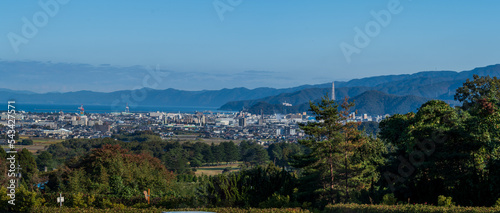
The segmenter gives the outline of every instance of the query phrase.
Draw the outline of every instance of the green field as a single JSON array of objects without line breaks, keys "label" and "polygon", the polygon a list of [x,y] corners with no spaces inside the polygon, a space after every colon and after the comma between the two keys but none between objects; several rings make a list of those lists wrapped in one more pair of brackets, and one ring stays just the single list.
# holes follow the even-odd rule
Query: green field
[{"label": "green field", "polygon": [[238,167],[242,164],[241,162],[237,162],[237,163],[230,164],[226,164],[214,166],[205,166],[197,168],[197,170],[195,173],[197,176],[202,175],[208,175],[210,176],[215,175],[222,174],[223,170],[226,168],[230,167],[233,171],[241,169]]},{"label": "green field", "polygon": [[[35,154],[39,151],[43,151],[46,150],[47,147],[53,144],[56,144],[61,142],[65,140],[60,139],[40,138],[35,138],[37,139],[32,139],[33,141],[33,145],[20,145],[16,143],[16,146],[15,144],[16,149],[20,149],[25,148],[32,153]],[[23,139],[27,139],[29,138],[25,136],[21,136],[19,140],[16,142],[20,143]],[[8,145],[2,145],[1,147],[5,149],[9,149]]]}]

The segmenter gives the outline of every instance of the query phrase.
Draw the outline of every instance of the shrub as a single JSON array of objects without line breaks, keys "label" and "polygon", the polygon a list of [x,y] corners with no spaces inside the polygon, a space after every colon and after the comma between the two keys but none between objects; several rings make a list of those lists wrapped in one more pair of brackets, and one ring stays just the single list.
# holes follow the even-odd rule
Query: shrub
[{"label": "shrub", "polygon": [[[153,207],[143,209],[136,208],[116,209],[101,209],[89,208],[84,210],[84,212],[93,213],[117,212],[124,213],[138,213],[161,212],[174,212],[181,211],[179,212],[192,211],[215,212],[220,213],[309,213],[310,211],[298,208],[262,209],[251,208],[247,209],[237,208],[192,208],[170,209],[159,208]],[[41,213],[71,213],[82,212],[82,209],[78,209],[65,207],[60,208],[58,207],[46,207],[44,206],[36,208],[34,212]]]},{"label": "shrub", "polygon": [[79,208],[83,208],[87,207],[87,204],[85,203],[83,193],[79,193],[81,192],[74,194],[73,195],[71,201],[72,207]]},{"label": "shrub", "polygon": [[19,212],[30,212],[35,208],[42,205],[45,201],[43,198],[38,197],[36,192],[33,192],[28,190],[23,186],[22,186],[17,189],[15,194],[16,196],[15,204],[16,204],[12,209]]},{"label": "shrub", "polygon": [[440,213],[444,212],[453,213],[488,213],[499,212],[498,208],[486,207],[464,207],[452,206],[448,207],[442,206],[437,206],[417,204],[391,205],[393,206],[385,205],[380,205],[358,204],[352,203],[350,204],[342,204],[328,205],[325,209],[324,213],[341,213],[346,212],[355,213],[359,212],[360,213],[370,212],[379,213],[404,213],[408,212],[429,213]]},{"label": "shrub", "polygon": [[500,207],[500,199],[499,197],[494,205],[494,207]]},{"label": "shrub", "polygon": [[123,204],[121,203],[116,204],[114,203],[112,204],[113,208],[122,209],[128,208]]},{"label": "shrub", "polygon": [[439,195],[438,198],[438,206],[443,206],[447,207],[454,206],[454,203],[452,201],[452,197],[447,197],[443,195]]},{"label": "shrub", "polygon": [[132,208],[136,208],[143,209],[148,208],[151,206],[146,203],[137,203],[133,205]]},{"label": "shrub", "polygon": [[87,205],[90,206],[94,206],[94,203],[96,199],[94,194],[91,194],[87,195]]},{"label": "shrub", "polygon": [[8,193],[6,192],[8,192],[7,188],[3,187],[0,187],[0,212],[6,212],[8,211],[8,207],[11,206],[8,202],[11,198],[7,195]]},{"label": "shrub", "polygon": [[33,140],[31,139],[24,139],[22,140],[20,145],[33,145]]},{"label": "shrub", "polygon": [[389,193],[391,194],[385,194],[382,199],[382,204],[387,205],[395,205],[397,201],[397,200],[394,195],[395,194]]},{"label": "shrub", "polygon": [[290,198],[287,194],[287,196],[281,195],[277,193],[275,193],[265,201],[260,203],[259,202],[259,207],[262,208],[279,208],[287,206],[290,202]]},{"label": "shrub", "polygon": [[97,203],[97,207],[102,208],[104,209],[113,207],[113,203],[108,199],[106,198],[102,198],[102,201],[100,198]]}]

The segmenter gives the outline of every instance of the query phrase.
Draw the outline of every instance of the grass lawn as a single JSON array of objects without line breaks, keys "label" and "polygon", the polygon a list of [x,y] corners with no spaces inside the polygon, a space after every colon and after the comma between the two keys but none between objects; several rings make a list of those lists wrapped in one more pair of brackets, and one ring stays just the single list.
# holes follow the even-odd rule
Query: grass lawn
[{"label": "grass lawn", "polygon": [[[37,139],[32,139],[33,141],[33,145],[20,145],[16,143],[15,147],[17,148],[15,149],[21,149],[25,148],[29,151],[34,154],[36,154],[37,151],[44,151],[48,146],[52,144],[56,144],[61,142],[65,140],[60,139],[42,138],[35,138]],[[20,139],[16,142],[21,142],[23,138],[24,139],[28,139],[28,137],[26,136],[20,136]],[[1,147],[5,149],[8,149],[8,145],[2,145]]]},{"label": "grass lawn", "polygon": [[229,164],[223,163],[222,165],[214,166],[205,166],[197,168],[197,171],[194,173],[197,175],[209,175],[209,176],[221,174],[225,168],[230,167],[233,169],[231,170],[239,170],[239,164],[240,166],[242,162],[236,162],[238,163]]}]

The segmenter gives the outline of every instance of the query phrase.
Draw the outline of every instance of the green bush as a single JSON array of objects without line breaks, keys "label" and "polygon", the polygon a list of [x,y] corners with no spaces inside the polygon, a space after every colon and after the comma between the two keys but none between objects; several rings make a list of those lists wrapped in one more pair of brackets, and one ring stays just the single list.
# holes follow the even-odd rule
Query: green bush
[{"label": "green bush", "polygon": [[438,198],[438,206],[443,206],[447,207],[454,206],[454,203],[452,201],[452,197],[447,197],[443,195],[439,195]]},{"label": "green bush", "polygon": [[22,140],[20,145],[33,145],[33,140],[31,139],[24,139]]},{"label": "green bush", "polygon": [[96,205],[94,203],[96,199],[95,195],[94,194],[90,194],[86,196],[87,200],[86,198],[87,204],[88,206],[92,206]]},{"label": "green bush", "polygon": [[500,206],[500,199],[499,197],[494,205],[494,207],[495,207],[499,208]]},{"label": "green bush", "polygon": [[120,203],[116,204],[114,203],[112,204],[113,208],[118,209],[123,209],[127,208],[124,204]]},{"label": "green bush", "polygon": [[266,201],[259,203],[259,207],[262,208],[279,208],[288,206],[290,202],[290,198],[287,194],[287,196],[281,195],[277,193],[275,193],[270,197]]},{"label": "green bush", "polygon": [[113,204],[109,199],[105,198],[101,198],[103,199],[98,199],[98,201],[96,205],[97,207],[105,209],[108,208],[112,208],[113,206]]},{"label": "green bush", "polygon": [[151,206],[146,203],[137,203],[133,205],[132,208],[134,208],[145,209],[150,207]]},{"label": "green bush", "polygon": [[382,199],[382,204],[389,205],[395,205],[397,201],[396,196],[395,198],[394,194],[390,193],[391,194],[385,194]]},{"label": "green bush", "polygon": [[8,209],[11,204],[8,204],[8,202],[11,198],[7,195],[8,193],[6,192],[8,192],[7,188],[3,187],[0,187],[0,212],[6,212],[10,209]]},{"label": "green bush", "polygon": [[[117,212],[124,213],[142,213],[159,212],[182,211],[201,211],[223,213],[310,213],[310,211],[297,208],[282,208],[278,209],[276,208],[266,209],[252,208],[248,209],[234,208],[191,208],[171,209],[159,208],[153,207],[143,209],[133,208],[119,209],[121,210],[115,209],[112,210],[108,209],[104,209],[88,208],[83,212],[92,213]],[[44,206],[36,208],[34,212],[41,213],[71,213],[82,212],[82,209],[71,208],[65,207],[60,208],[58,207],[45,207]]]},{"label": "green bush", "polygon": [[436,206],[419,204],[389,205],[380,205],[358,204],[350,203],[352,204],[342,204],[328,205],[323,212],[328,213],[341,213],[345,212],[354,213],[366,213],[370,212],[379,213],[404,213],[408,212],[427,213],[440,213],[444,212],[449,213],[488,213],[499,212],[500,209],[492,207],[466,207],[452,206],[448,207],[442,206]]},{"label": "green bush", "polygon": [[[41,206],[45,201],[43,198],[39,197],[37,193],[27,190],[22,184],[20,187],[16,189],[15,198],[15,205],[13,206],[9,206],[11,207],[10,211],[21,212],[30,212],[35,208]],[[3,209],[3,204],[2,207]]]},{"label": "green bush", "polygon": [[86,205],[83,194],[83,193],[78,192],[80,193],[73,194],[71,201],[70,199],[71,205],[72,207],[79,208],[83,208],[87,207],[87,203]]}]

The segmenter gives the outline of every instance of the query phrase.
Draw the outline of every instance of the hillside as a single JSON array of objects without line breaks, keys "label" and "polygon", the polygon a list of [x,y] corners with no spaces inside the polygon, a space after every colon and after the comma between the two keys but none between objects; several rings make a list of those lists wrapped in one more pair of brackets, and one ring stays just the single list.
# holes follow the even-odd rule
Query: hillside
[{"label": "hillside", "polygon": [[[76,104],[109,105],[132,103],[148,106],[185,106],[208,107],[219,107],[224,110],[235,110],[248,109],[257,104],[278,105],[285,102],[298,106],[312,100],[317,100],[331,91],[331,83],[312,85],[304,85],[296,87],[279,89],[266,87],[250,89],[240,87],[229,89],[193,91],[188,91],[173,89],[158,90],[147,88],[135,90],[123,90],[112,92],[103,92],[85,91],[58,93],[36,93],[28,91],[16,91],[8,89],[0,89],[0,100],[14,99],[20,103],[41,104]],[[335,82],[337,100],[346,97],[355,97],[371,90],[379,91],[385,94],[396,95],[405,97],[410,96],[432,99],[439,99],[452,102],[456,88],[460,87],[467,78],[472,78],[473,74],[481,75],[500,76],[500,64],[476,68],[472,70],[459,72],[451,71],[428,71],[411,74],[377,76],[351,80],[346,82]],[[5,70],[26,69],[30,70],[38,67],[42,67],[43,72],[56,71],[64,75],[64,70],[75,72],[93,67],[79,64],[65,64],[64,66],[55,64],[22,62],[12,63],[1,62],[0,71]],[[119,68],[113,67],[111,71],[117,73],[127,68]],[[380,106],[372,111],[379,111]],[[16,72],[8,72],[12,75]]]},{"label": "hillside", "polygon": [[[380,76],[356,79],[346,82],[335,82],[336,89],[335,91],[337,99],[345,97],[355,97],[367,91],[372,90],[379,91],[387,94],[403,96],[410,96],[431,99],[440,99],[449,102],[453,104],[457,104],[453,97],[457,88],[461,86],[466,79],[471,78],[475,74],[482,76],[486,75],[495,76],[500,76],[500,64],[477,68],[472,70],[460,72],[450,71],[429,71],[412,74]],[[285,102],[295,105],[299,105],[310,100],[315,100],[326,94],[331,92],[331,83],[316,85],[318,88],[309,88],[289,93],[284,93],[274,96],[257,99],[251,99],[240,101],[231,101],[221,106],[220,109],[225,110],[232,110],[236,111],[244,109],[248,109],[259,102],[263,102],[271,104],[279,104]],[[379,111],[375,109],[372,111]]]},{"label": "hillside", "polygon": [[[403,96],[392,95],[377,91],[372,90],[361,93],[361,94],[348,99],[356,104],[353,110],[357,110],[358,114],[380,115],[389,114],[403,114],[408,112],[415,111],[424,103],[431,99],[409,95]],[[261,101],[248,108],[248,112],[255,114],[259,114],[261,111],[265,114],[284,113],[298,113],[307,112],[309,108],[309,104],[308,102],[288,107],[281,104],[272,104]],[[319,101],[319,99],[315,99],[315,101]]]},{"label": "hillside", "polygon": [[271,96],[303,89],[309,86],[296,87],[284,89],[264,88],[249,89],[245,88],[224,89],[218,90],[190,91],[185,91],[173,89],[160,90],[156,90],[145,88],[138,90],[125,90],[107,93],[103,92],[84,91],[60,93],[46,93],[42,94],[22,92],[8,90],[0,91],[0,100],[5,100],[14,99],[20,103],[43,104],[80,104],[103,105],[112,105],[119,101],[123,105],[126,103],[138,103],[142,105],[153,106],[195,106],[218,107],[229,101],[249,99],[256,99]]}]

